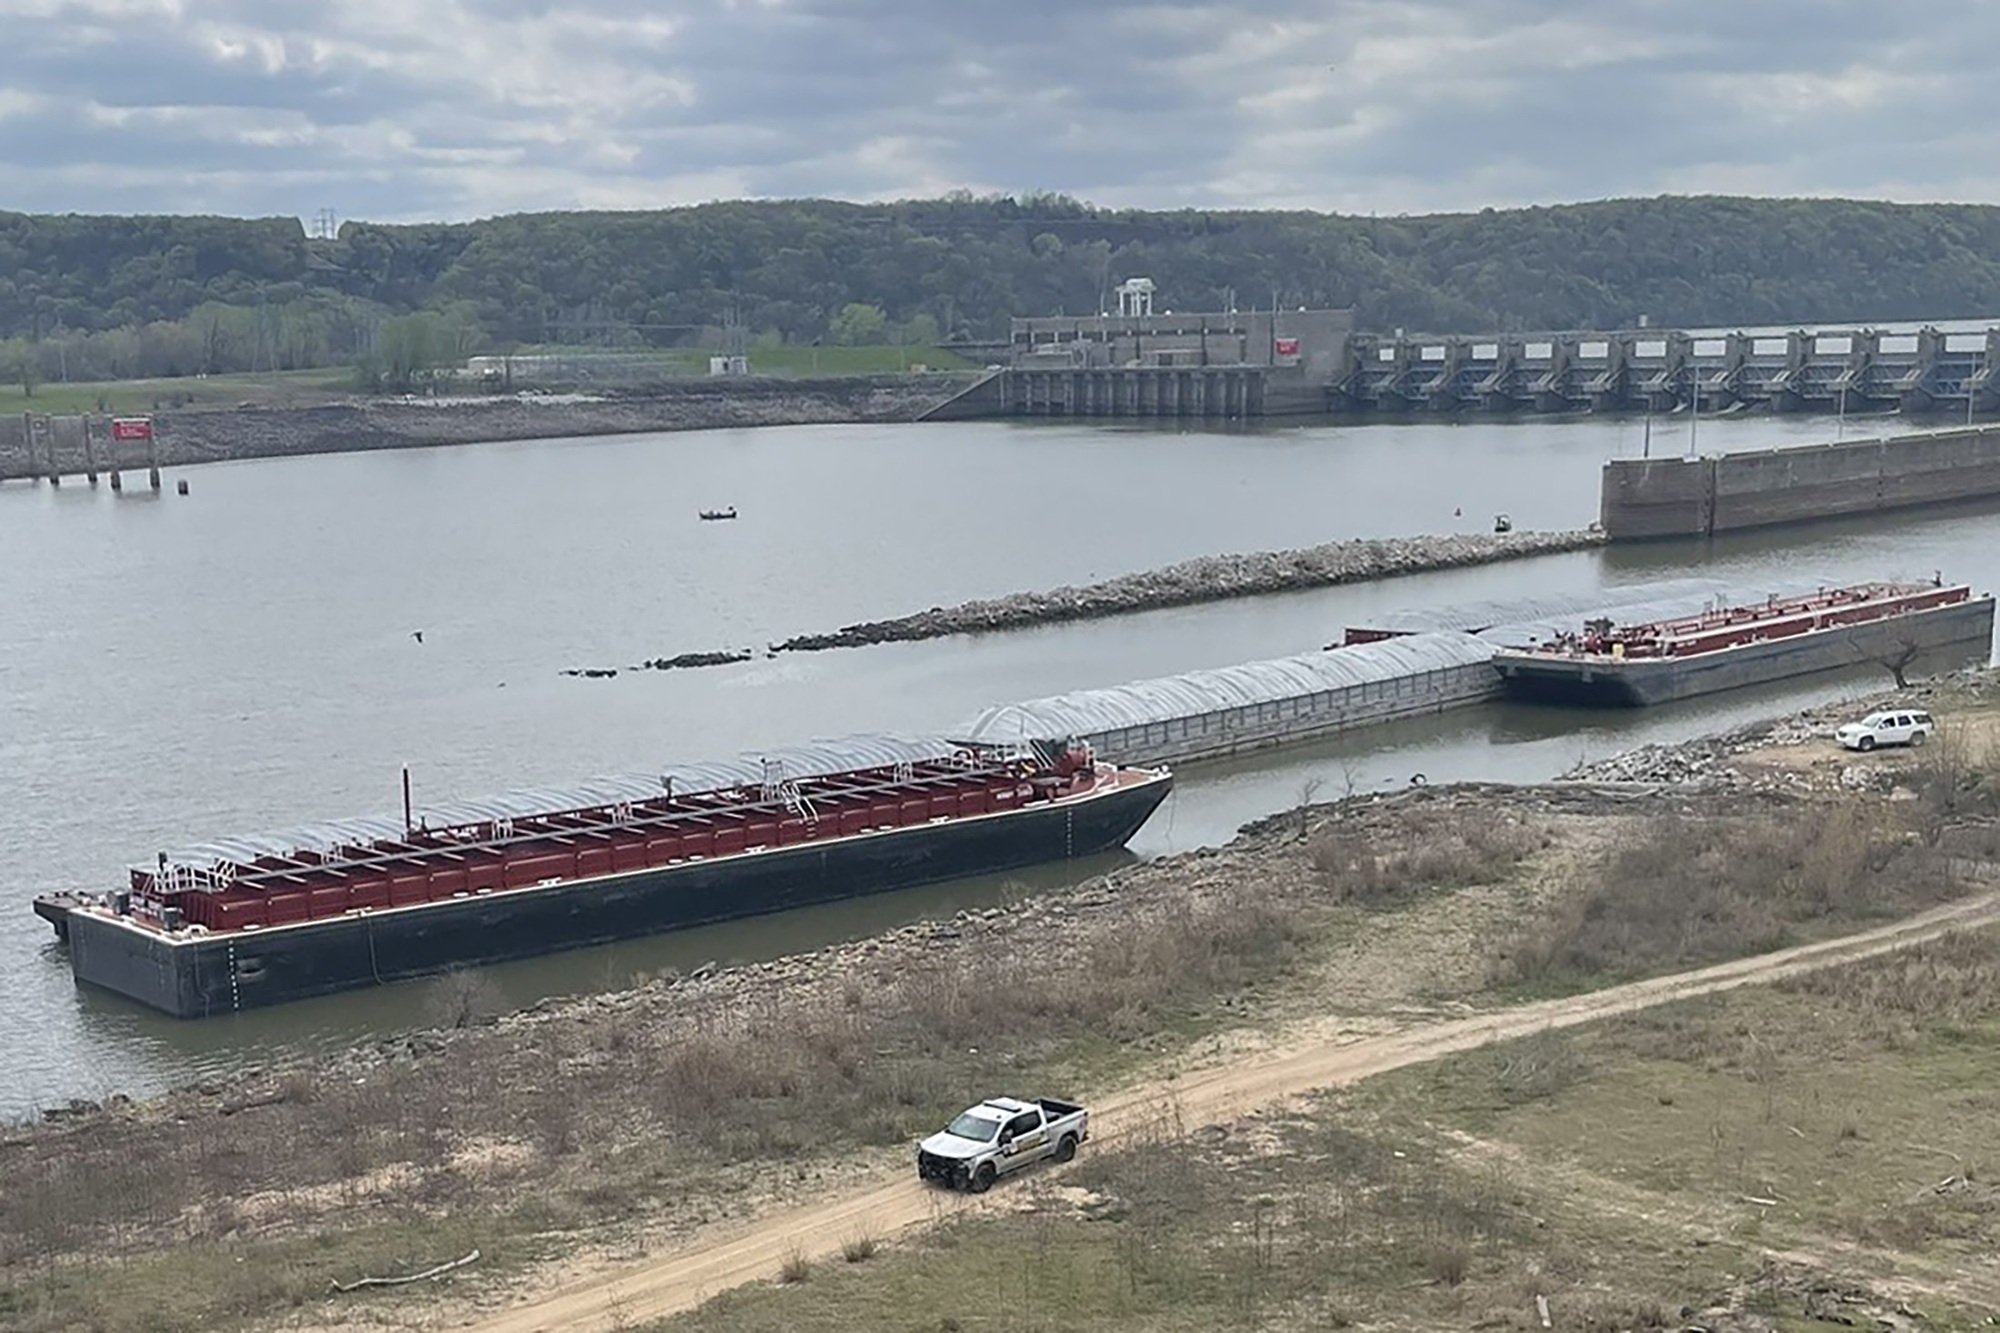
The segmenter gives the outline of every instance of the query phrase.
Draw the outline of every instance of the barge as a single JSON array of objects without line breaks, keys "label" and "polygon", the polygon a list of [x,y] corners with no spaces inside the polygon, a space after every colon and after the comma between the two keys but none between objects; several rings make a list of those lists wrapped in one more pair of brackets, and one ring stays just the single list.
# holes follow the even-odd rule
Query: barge
[{"label": "barge", "polygon": [[414,812],[406,783],[403,818],[354,819],[196,847],[130,870],[128,885],[107,893],[45,893],[33,905],[66,942],[74,978],[178,1017],[194,1018],[856,896],[1110,851],[1126,844],[1172,789],[1168,771],[1108,765],[1081,743],[1037,741],[1002,747],[875,735],[643,777],[600,778],[573,789],[538,789]]},{"label": "barge", "polygon": [[1988,661],[1992,649],[1995,603],[1991,594],[1974,595],[1970,586],[1933,583],[1873,582],[1717,608],[1687,617],[1624,626],[1603,618],[1586,622],[1579,633],[1563,632],[1546,643],[1498,648],[1491,659],[1509,696],[1570,704],[1643,706],[1816,672],[1876,663],[1899,670],[1924,660]]}]

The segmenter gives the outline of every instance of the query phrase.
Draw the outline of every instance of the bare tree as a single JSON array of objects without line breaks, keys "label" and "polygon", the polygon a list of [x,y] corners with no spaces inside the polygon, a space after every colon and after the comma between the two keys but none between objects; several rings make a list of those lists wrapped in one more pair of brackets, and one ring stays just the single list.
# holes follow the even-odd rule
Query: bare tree
[{"label": "bare tree", "polygon": [[1309,817],[1310,809],[1323,783],[1323,779],[1313,778],[1303,783],[1300,789],[1296,806],[1297,826],[1297,836],[1300,841],[1304,841],[1308,835]]},{"label": "bare tree", "polygon": [[1920,654],[1920,647],[1913,638],[1902,637],[1875,659],[1890,672],[1898,689],[1906,689],[1910,686],[1905,674]]},{"label": "bare tree", "polygon": [[504,1006],[504,999],[496,985],[482,972],[472,969],[455,968],[439,976],[431,985],[426,1002],[426,1015],[436,1026],[460,1030],[497,1014]]}]

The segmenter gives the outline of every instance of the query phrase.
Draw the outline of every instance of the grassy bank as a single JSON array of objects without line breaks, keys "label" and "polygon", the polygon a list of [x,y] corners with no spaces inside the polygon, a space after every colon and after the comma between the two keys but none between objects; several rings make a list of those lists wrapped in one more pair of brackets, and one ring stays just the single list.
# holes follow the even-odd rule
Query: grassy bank
[{"label": "grassy bank", "polygon": [[[1407,1024],[1414,1009],[1497,1003],[1524,989],[1576,988],[1836,932],[1960,892],[1944,833],[1989,781],[1985,759],[1942,745],[1909,760],[1901,793],[1632,798],[1565,788],[1415,790],[1398,799],[1303,809],[1255,825],[1229,847],[1138,867],[1078,890],[738,972],[684,979],[489,1022],[477,977],[436,983],[429,1000],[446,1029],[322,1063],[0,1136],[0,1309],[22,1328],[208,1328],[262,1322],[300,1306],[321,1322],[441,1300],[429,1287],[327,1298],[330,1281],[427,1267],[477,1247],[484,1256],[457,1284],[490,1294],[522,1267],[585,1252],[635,1257],[782,1199],[825,1193],[905,1157],[910,1141],[967,1102],[1001,1089],[1093,1095],[1247,1049],[1290,1025]],[[1407,1265],[1401,1233],[1371,1213],[1348,1215],[1354,1264]],[[1256,1132],[1310,1135],[1298,1152],[1374,1162],[1373,1140],[1305,1121]],[[1204,1187],[1260,1198],[1262,1168],[1221,1155]],[[1500,1072],[1526,1090],[1578,1083],[1550,1054]],[[1436,1174],[1407,1186],[1444,1199],[1480,1176],[1437,1148]],[[1474,1194],[1426,1244],[1504,1221]],[[1215,1276],[1168,1304],[1253,1299]],[[1218,1215],[1254,1235],[1275,1217],[1217,1204]],[[1922,796],[1949,766],[1951,803]],[[1073,1283],[1097,1290],[1102,1272],[1078,1268]],[[1162,1281],[1205,1270],[1173,1261]]]},{"label": "grassy bank", "polygon": [[352,392],[353,371],[335,368],[304,371],[179,377],[80,383],[49,382],[37,385],[32,395],[24,394],[20,384],[0,385],[0,413],[70,415],[93,413],[136,414],[186,407],[233,408],[244,402],[268,406],[295,405],[322,401]]},{"label": "grassy bank", "polygon": [[[87,413],[135,414],[186,408],[233,408],[246,403],[264,406],[296,406],[354,396],[358,392],[353,368],[331,367],[298,371],[184,376],[100,382],[43,382],[26,394],[19,383],[0,385],[0,413],[68,415]],[[754,374],[795,378],[865,376],[904,373],[921,366],[933,371],[973,371],[980,367],[943,348],[907,346],[785,346],[753,349],[750,355]],[[711,353],[701,348],[660,351],[652,360],[660,379],[705,378]],[[577,365],[588,366],[587,357],[573,349],[549,349],[548,356],[577,358]],[[644,388],[621,379],[605,381],[608,388]],[[524,373],[518,380],[520,387],[540,382]],[[468,384],[459,391],[476,391]]]},{"label": "grassy bank", "polygon": [[1558,1329],[1897,1327],[1982,1328],[2000,1311],[2000,1187],[1989,1182],[2000,1112],[1989,1074],[2000,1054],[2000,934],[1957,936],[1787,985],[1659,1010],[1583,1032],[1534,1038],[1386,1077],[1291,1116],[1264,1116],[1093,1155],[1053,1188],[1019,1181],[1016,1214],[956,1222],[906,1246],[790,1273],[791,1282],[735,1292],[661,1328],[748,1333],[800,1328],[969,1333],[984,1329],[1539,1328],[1542,1299]]}]

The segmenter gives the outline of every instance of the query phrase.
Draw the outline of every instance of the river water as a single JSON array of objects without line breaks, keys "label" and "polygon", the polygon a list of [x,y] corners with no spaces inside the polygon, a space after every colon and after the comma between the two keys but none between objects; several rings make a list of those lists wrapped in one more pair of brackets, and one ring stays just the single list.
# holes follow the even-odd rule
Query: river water
[{"label": "river water", "polygon": [[[1742,581],[1945,574],[2000,584],[2000,508],[1819,526],[1803,532],[1601,551],[1031,631],[764,659],[710,670],[568,678],[563,669],[746,645],[963,600],[1104,578],[1204,554],[1284,548],[1354,537],[1487,530],[1498,511],[1523,528],[1579,527],[1595,517],[1599,463],[1645,448],[1641,423],[1597,420],[1173,432],[1075,424],[771,428],[252,461],[185,470],[191,496],[12,485],[0,490],[0,1119],[75,1096],[139,1093],[422,1021],[422,983],[192,1024],[79,989],[29,899],[46,887],[106,888],[160,848],[349,814],[396,812],[407,762],[421,803],[865,730],[940,730],[986,704],[1310,649],[1383,608],[1589,588],[1697,572]],[[1291,805],[1315,781],[1322,797],[1427,779],[1544,779],[1584,759],[1882,685],[1880,671],[1629,715],[1491,707],[1385,728],[1251,760],[1192,767],[1131,850],[1144,857],[1226,840],[1240,823]],[[494,973],[511,1002],[614,985],[660,968],[773,956],[1109,868],[1104,862],[927,889],[512,965]],[[1819,440],[1832,423],[1772,418],[1700,423],[1704,451]],[[1650,441],[1656,453],[1685,445],[1663,420]],[[731,505],[736,523],[701,523],[696,510]]]}]

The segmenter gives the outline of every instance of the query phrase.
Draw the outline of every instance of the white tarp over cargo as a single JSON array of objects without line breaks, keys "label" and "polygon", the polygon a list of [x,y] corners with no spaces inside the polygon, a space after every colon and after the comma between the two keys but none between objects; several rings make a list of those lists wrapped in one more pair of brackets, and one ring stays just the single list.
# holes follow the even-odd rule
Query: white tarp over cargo
[{"label": "white tarp over cargo", "polygon": [[1429,711],[1493,695],[1499,678],[1489,667],[1493,646],[1465,634],[1412,634],[1377,642],[1176,675],[991,707],[963,723],[953,734],[969,741],[992,744],[1071,736],[1089,739],[1102,756],[1121,763],[1215,755],[1294,740],[1361,723]]}]

